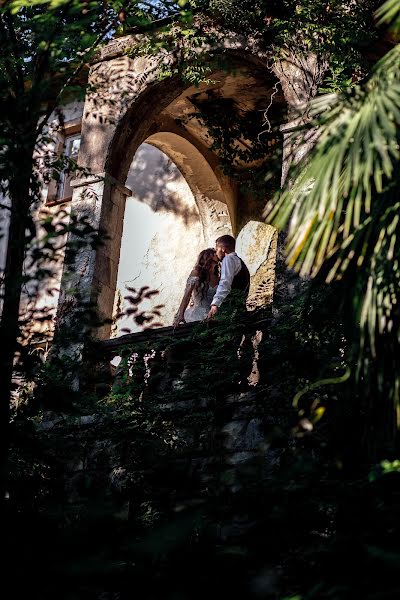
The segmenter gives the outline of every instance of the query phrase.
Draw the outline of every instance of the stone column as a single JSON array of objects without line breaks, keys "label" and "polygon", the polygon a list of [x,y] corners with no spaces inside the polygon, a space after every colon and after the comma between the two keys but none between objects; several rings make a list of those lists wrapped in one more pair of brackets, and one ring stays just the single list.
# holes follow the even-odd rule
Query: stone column
[{"label": "stone column", "polygon": [[[111,320],[117,277],[126,198],[132,192],[104,172],[86,178],[73,181],[72,215],[78,215],[78,228],[88,226],[89,230],[84,240],[78,233],[70,232],[67,254],[64,266],[57,316],[57,327],[58,339],[70,338],[68,353],[80,352],[83,342],[94,325],[95,336],[100,339],[109,338],[111,323],[103,320]],[[99,323],[88,322],[88,312],[93,308]],[[90,237],[94,237],[94,244],[90,243]]]},{"label": "stone column", "polygon": [[[57,315],[56,338],[68,347],[68,353],[80,352],[89,333],[100,339],[109,338],[111,323],[103,320],[111,320],[116,285],[126,197],[132,193],[105,171],[115,150],[113,145],[116,133],[128,111],[132,108],[146,89],[157,79],[159,58],[143,57],[130,58],[120,53],[134,42],[128,37],[116,43],[110,43],[98,56],[99,61],[91,67],[82,123],[81,136],[81,145],[78,162],[83,174],[73,182],[72,213],[81,221],[85,219],[91,231],[97,236],[99,245],[84,244],[78,251],[73,251],[80,238],[71,231],[67,244],[67,254],[63,271]],[[100,321],[96,326],[86,318],[88,307],[94,308]],[[126,172],[129,167],[130,155],[123,147],[118,150],[127,163]],[[72,341],[65,342],[69,335]],[[73,341],[70,335],[74,331]]]},{"label": "stone column", "polygon": [[253,221],[249,221],[242,229],[237,237],[236,248],[239,256],[243,259],[249,270],[251,278],[249,294],[247,300],[247,310],[251,311],[262,308],[265,308],[272,303],[274,290],[275,276],[276,249],[277,245],[277,230],[270,225],[261,222]]}]

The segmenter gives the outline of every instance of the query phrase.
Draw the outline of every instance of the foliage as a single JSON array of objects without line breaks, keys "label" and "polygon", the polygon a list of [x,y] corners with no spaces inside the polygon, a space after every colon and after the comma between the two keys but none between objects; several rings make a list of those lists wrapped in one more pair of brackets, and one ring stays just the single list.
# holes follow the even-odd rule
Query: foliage
[{"label": "foliage", "polygon": [[[392,406],[397,406],[399,401],[398,362],[399,326],[397,304],[400,292],[398,228],[399,212],[397,179],[399,166],[398,135],[400,114],[399,59],[399,45],[396,45],[375,67],[367,80],[349,92],[340,95],[317,98],[311,105],[311,113],[318,116],[318,142],[307,162],[293,168],[295,184],[281,194],[276,203],[267,207],[267,218],[281,228],[289,224],[287,243],[288,262],[304,276],[322,274],[328,282],[343,279],[346,285],[353,321],[359,333],[353,333],[354,351],[358,356],[358,374],[366,394],[374,394],[376,389],[385,405],[388,398]],[[389,415],[388,426],[393,437],[394,427]]]},{"label": "foliage", "polygon": [[360,79],[368,70],[368,64],[363,55],[367,47],[375,37],[372,13],[379,3],[372,1],[360,3],[326,0],[319,2],[312,0],[273,2],[269,0],[259,0],[252,2],[230,0],[210,2],[210,9],[221,16],[225,25],[237,32],[259,36],[266,47],[272,47],[274,57],[278,59],[287,57],[292,53],[297,54],[312,52],[316,54],[321,61],[326,61],[328,71],[324,85],[332,91],[345,88],[354,81]]},{"label": "foliage", "polygon": [[[2,152],[0,176],[4,186],[10,179],[10,173],[19,168],[24,143],[28,143],[27,132],[34,136],[33,142],[37,143],[51,113],[63,104],[66,96],[73,89],[75,93],[84,85],[81,75],[99,45],[113,34],[121,21],[128,26],[143,26],[149,23],[159,8],[150,4],[148,9],[136,1],[128,2],[87,2],[64,0],[53,2],[42,0],[34,2],[16,1],[1,4],[1,45],[2,49],[0,79],[2,94],[2,118],[3,122],[1,143],[6,151]],[[168,12],[179,10],[179,5],[170,2]]]},{"label": "foliage", "polygon": [[[218,47],[221,40],[215,25],[242,34],[250,34],[264,50],[270,54],[271,60],[290,59],[291,55],[315,52],[326,71],[322,89],[334,91],[345,88],[362,78],[370,67],[365,57],[367,47],[376,37],[373,22],[373,9],[375,2],[359,4],[338,2],[316,3],[312,0],[303,2],[267,3],[262,0],[250,3],[227,0],[223,2],[195,2],[190,5],[194,12],[201,11],[195,16],[188,14],[187,25],[174,24],[151,34],[128,51],[132,55],[154,54],[160,57],[160,77],[179,77],[189,84],[211,83],[212,73],[220,69],[234,73],[235,66]],[[268,141],[277,135],[275,125],[285,117],[273,114],[275,106],[269,107],[268,118],[272,115],[273,128],[269,127],[270,135],[266,135],[261,122],[261,113],[243,112],[231,101],[221,98],[210,92],[207,99],[194,100],[197,110],[189,118],[199,119],[208,131],[210,148],[218,154],[223,169],[238,181],[244,190],[257,194],[271,196],[271,183],[264,180],[265,167],[259,165],[272,157]],[[281,156],[280,149],[276,147],[273,159],[277,165]],[[246,164],[246,170],[237,168]]]},{"label": "foliage", "polygon": [[[242,335],[257,324],[243,320],[234,308],[221,317],[220,326],[199,326],[186,341],[171,340],[167,347],[126,348],[114,382],[99,382],[97,370],[87,361],[87,392],[71,392],[77,364],[61,355],[42,370],[36,387],[26,390],[27,400],[12,407],[12,474],[5,536],[8,562],[6,572],[17,593],[25,586],[32,597],[37,581],[39,597],[75,598],[102,597],[105,593],[128,599],[141,584],[150,597],[203,597],[212,584],[218,594],[246,597],[346,598],[362,593],[368,598],[381,594],[384,579],[388,597],[398,595],[398,461],[382,462],[370,474],[350,473],[344,455],[353,453],[358,440],[355,421],[346,419],[346,412],[353,404],[352,389],[332,385],[316,387],[314,381],[336,381],[344,371],[346,346],[337,299],[343,294],[340,282],[327,289],[309,286],[303,296],[289,302],[263,323],[260,368],[262,380],[254,399],[266,429],[266,444],[261,448],[280,468],[269,470],[257,464],[239,466],[235,473],[223,469],[217,431],[232,415],[232,405],[221,400],[249,390],[246,378],[252,359],[252,347],[243,345],[240,360],[237,351]],[[192,439],[215,454],[215,471],[208,480],[196,479],[199,455],[191,462]],[[244,131],[231,123],[222,152],[233,163],[235,139]],[[46,221],[44,247],[57,237],[58,230],[52,222]],[[290,404],[298,389],[303,391],[299,404],[302,420]],[[45,577],[38,582],[43,563],[50,566]],[[94,348],[89,347],[89,358],[95,358]],[[69,380],[62,381],[62,365]],[[243,519],[251,525],[241,530]],[[383,187],[380,199],[390,190]],[[371,215],[375,193],[371,194]],[[321,406],[326,412],[319,418]]]},{"label": "foliage", "polygon": [[261,185],[265,178],[265,164],[272,159],[278,160],[280,135],[278,128],[282,114],[274,109],[269,112],[269,131],[262,131],[263,123],[263,117],[261,111],[253,110],[243,111],[233,99],[220,97],[211,90],[205,93],[205,97],[193,98],[192,102],[197,110],[188,116],[186,120],[197,119],[206,128],[210,149],[218,155],[222,170],[243,184],[254,193],[265,197],[265,185]]},{"label": "foliage", "polygon": [[[144,586],[150,598],[202,597],[212,583],[214,590],[250,598],[294,596],[310,599],[358,593],[361,583],[367,599],[378,589],[385,572],[387,588],[395,594],[397,583],[390,573],[397,560],[395,545],[398,530],[397,463],[377,465],[373,477],[358,473],[352,477],[342,467],[332,435],[342,424],[335,419],[337,404],[346,401],[336,386],[324,390],[320,400],[326,404],[328,417],[315,424],[313,433],[301,427],[289,405],[295,389],[332,368],[330,361],[340,358],[343,345],[340,323],[331,321],[335,299],[329,289],[308,289],[274,317],[268,316],[262,325],[243,320],[237,311],[223,315],[218,326],[197,325],[187,340],[164,340],[164,344],[126,347],[109,393],[99,398],[81,393],[79,410],[59,410],[58,397],[42,412],[26,414],[22,408],[15,422],[13,456],[17,466],[10,491],[12,525],[8,543],[10,562],[8,573],[18,593],[29,579],[31,591],[45,598],[58,590],[60,598],[85,598],[110,592],[128,598],[135,587]],[[260,369],[265,375],[253,400],[266,425],[265,445],[261,450],[271,462],[238,465],[234,473],[225,466],[217,432],[232,415],[233,405],[225,401],[228,385],[233,395],[242,389],[236,373],[248,373],[248,360],[243,356],[239,361],[235,350],[242,334],[255,326],[264,329]],[[301,406],[310,417],[318,391],[312,390]],[[204,481],[195,466],[206,459],[213,469]],[[50,565],[45,579],[31,578],[43,560]],[[45,391],[51,400],[52,386]],[[344,568],[349,559],[353,568]],[[269,373],[278,374],[274,382]],[[202,452],[195,451],[200,441]],[[60,581],[68,582],[60,590]]]},{"label": "foliage", "polygon": [[[222,2],[188,2],[187,24],[177,23],[152,33],[128,51],[131,56],[150,54],[160,57],[160,78],[178,77],[189,84],[211,83],[212,73],[221,69],[227,72],[235,72],[235,67],[218,47],[221,41],[216,25],[235,32],[254,36],[263,49],[270,54],[271,60],[290,59],[291,54],[306,54],[314,51],[327,70],[323,84],[324,88],[333,91],[345,88],[362,78],[370,67],[364,56],[366,48],[375,38],[372,16],[376,2],[362,3],[322,2],[313,1],[276,3],[259,0],[255,3],[226,0]],[[189,118],[199,118],[208,130],[211,149],[217,152],[226,171],[253,192],[265,193],[264,177],[261,168],[250,165],[260,158],[270,158],[271,153],[265,150],[267,136],[262,130],[260,113],[242,113],[236,106],[214,96],[211,104],[204,101],[199,101],[197,112]],[[247,174],[238,174],[237,163],[247,164]]]},{"label": "foliage", "polygon": [[144,56],[153,55],[159,59],[159,79],[165,79],[171,77],[178,77],[187,84],[197,86],[201,83],[211,84],[210,76],[216,63],[213,53],[209,51],[210,47],[215,41],[215,36],[197,23],[194,27],[192,15],[189,13],[184,23],[180,22],[161,28],[149,35],[143,36],[142,40],[136,41],[132,47],[126,51],[128,56]]},{"label": "foliage", "polygon": [[[71,161],[67,162],[56,156],[54,132],[64,130],[63,105],[72,95],[76,98],[86,85],[87,65],[100,44],[114,35],[121,26],[150,26],[156,17],[175,13],[179,19],[181,2],[151,3],[113,1],[101,2],[74,0],[13,0],[0,4],[0,105],[1,113],[0,192],[7,198],[0,208],[9,216],[5,221],[7,230],[7,254],[1,283],[2,307],[0,361],[4,370],[0,386],[0,503],[4,496],[4,474],[6,470],[7,432],[10,413],[9,405],[15,354],[20,333],[19,311],[22,289],[25,284],[24,261],[29,241],[40,235],[40,220],[36,213],[42,202],[42,184],[66,167],[73,170],[77,166]],[[36,275],[30,271],[29,275],[33,281]],[[39,244],[34,251],[38,258]]]}]

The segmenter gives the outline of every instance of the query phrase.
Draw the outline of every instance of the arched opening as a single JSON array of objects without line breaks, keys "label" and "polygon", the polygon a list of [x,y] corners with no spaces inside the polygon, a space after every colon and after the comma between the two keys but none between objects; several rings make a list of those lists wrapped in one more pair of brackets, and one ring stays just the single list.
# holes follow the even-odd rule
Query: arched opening
[{"label": "arched opening", "polygon": [[[87,180],[79,181],[75,188],[72,202],[74,210],[89,215],[95,227],[105,234],[101,248],[82,254],[69,277],[69,283],[60,301],[61,309],[68,298],[68,289],[79,289],[81,297],[96,303],[100,316],[108,320],[112,318],[120,259],[126,198],[130,206],[132,194],[137,200],[136,210],[144,213],[130,219],[135,224],[130,228],[126,216],[126,235],[135,238],[134,227],[145,237],[141,219],[146,211],[156,220],[152,224],[156,229],[163,219],[167,222],[166,231],[176,230],[170,219],[174,215],[176,225],[188,227],[182,239],[195,240],[189,262],[182,267],[182,273],[173,272],[175,297],[168,293],[168,309],[163,316],[163,324],[169,323],[186,277],[199,250],[213,244],[218,235],[229,231],[245,240],[244,229],[251,223],[262,224],[262,212],[266,198],[264,192],[256,196],[243,190],[235,174],[226,169],[227,162],[208,123],[224,131],[226,107],[234,107],[237,116],[246,121],[259,123],[252,133],[261,129],[263,111],[268,107],[270,120],[278,113],[283,117],[285,106],[283,95],[276,86],[277,80],[265,64],[242,56],[234,58],[232,71],[213,73],[211,84],[186,87],[180,81],[157,79],[153,64],[144,57],[132,59],[125,57],[106,60],[94,66],[92,72],[94,95],[87,98],[82,126],[82,141],[79,161],[91,174]],[[239,154],[247,153],[247,162],[241,160],[233,166],[251,181],[253,169],[268,161],[269,146],[278,140],[270,132],[263,157],[253,151],[258,137],[246,137],[234,123],[228,139],[240,150]],[[164,264],[168,270],[163,274],[157,270],[162,262],[161,249],[169,245],[175,234],[164,237],[158,231],[147,235],[147,245],[157,234],[158,266],[150,269],[152,281],[141,281],[145,285],[160,290],[164,280],[172,279],[171,265],[181,260],[182,242],[177,238]],[[154,168],[140,170],[139,164],[145,148],[150,161],[150,146],[162,152],[170,162],[152,157],[171,174],[164,191],[154,189]],[[255,243],[248,255],[253,262],[252,270],[259,278],[258,288],[265,283],[262,273],[266,263],[272,265],[268,242],[260,249]],[[121,275],[121,280],[134,285],[128,287],[140,287],[137,270]],[[100,339],[109,338],[111,326],[107,323],[96,331]],[[177,200],[173,186],[178,184],[185,200]],[[149,185],[144,199],[141,189],[140,176]],[[131,164],[136,160],[135,173],[130,175]],[[145,252],[149,266],[152,252]],[[171,173],[176,168],[180,176]],[[156,304],[164,303],[160,297]]]},{"label": "arched opening", "polygon": [[171,325],[183,292],[186,279],[193,267],[199,251],[214,244],[217,236],[232,232],[229,211],[222,188],[213,170],[201,154],[188,141],[173,133],[161,132],[151,136],[138,149],[131,164],[126,181],[127,188],[132,190],[132,194],[126,200],[114,309],[114,315],[123,314],[113,324],[112,337],[140,330],[129,310],[132,288],[138,290],[145,286],[158,293],[143,302],[139,308],[151,313],[155,306],[161,305],[157,321],[161,325]]},{"label": "arched opening", "polygon": [[[118,124],[108,156],[107,171],[133,191],[131,196],[127,196],[114,308],[114,314],[127,307],[124,298],[129,292],[128,288],[139,289],[146,285],[159,292],[140,307],[148,310],[161,303],[159,324],[170,325],[179,304],[186,279],[200,250],[214,245],[216,238],[224,233],[233,233],[236,237],[246,223],[260,220],[264,198],[260,206],[238,189],[235,180],[221,170],[219,153],[209,149],[212,144],[206,126],[195,116],[200,103],[210,104],[216,100],[236,103],[241,112],[257,113],[270,104],[272,91],[276,99],[271,114],[284,110],[283,103],[271,74],[267,75],[265,69],[250,69],[242,63],[238,73],[216,73],[213,85],[186,88],[167,86],[165,95],[160,95],[157,86],[151,88],[158,105],[153,109],[153,120],[149,120],[149,105],[147,93],[129,109]],[[262,288],[265,297],[272,297],[271,266],[275,260],[270,256],[276,252],[276,237],[269,230],[261,252],[246,254],[252,257],[257,254],[251,267],[258,291]],[[138,329],[132,316],[123,318],[113,327],[112,336]],[[260,267],[267,259],[268,253],[268,277],[260,276]],[[265,232],[259,233],[257,244],[260,250],[260,238]],[[128,168],[128,160],[130,155],[135,156]],[[249,236],[241,236],[247,242]]]}]

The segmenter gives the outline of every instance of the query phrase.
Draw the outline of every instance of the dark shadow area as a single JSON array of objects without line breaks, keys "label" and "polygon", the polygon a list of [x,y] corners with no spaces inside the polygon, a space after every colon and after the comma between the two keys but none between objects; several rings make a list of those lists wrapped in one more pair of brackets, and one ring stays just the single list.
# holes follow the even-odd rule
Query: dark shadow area
[{"label": "dark shadow area", "polygon": [[[45,599],[55,596],[64,600],[129,600],[136,589],[148,600],[201,599],[211,590],[223,596],[272,600],[288,597],[352,599],[361,591],[366,598],[395,598],[398,592],[397,561],[399,475],[394,468],[352,471],[342,462],[339,433],[349,401],[342,386],[333,384],[304,393],[298,412],[292,405],[293,395],[309,381],[341,373],[340,353],[343,343],[341,327],[334,314],[334,299],[310,288],[275,315],[254,315],[247,318],[233,311],[211,325],[195,324],[176,329],[165,328],[106,342],[90,350],[85,387],[70,405],[60,405],[61,391],[48,365],[45,397],[37,390],[29,408],[19,407],[13,422],[12,462],[17,465],[9,488],[8,523],[4,530],[7,547],[7,574],[16,595],[29,589],[30,597]],[[251,389],[244,379],[251,367],[252,345],[242,342],[257,329],[265,333],[259,347],[260,383]],[[116,372],[110,373],[109,358],[116,351],[123,358]],[[356,440],[351,435],[343,444],[352,448]],[[37,410],[46,397],[46,411]],[[386,593],[379,595],[384,580]]]}]

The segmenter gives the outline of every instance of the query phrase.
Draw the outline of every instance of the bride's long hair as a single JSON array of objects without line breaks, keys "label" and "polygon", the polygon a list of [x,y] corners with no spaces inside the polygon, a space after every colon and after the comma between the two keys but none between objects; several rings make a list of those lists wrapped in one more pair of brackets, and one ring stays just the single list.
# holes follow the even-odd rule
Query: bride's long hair
[{"label": "bride's long hair", "polygon": [[[196,289],[201,290],[202,296],[204,298],[207,292],[209,287],[210,277],[210,267],[213,262],[216,252],[214,248],[208,248],[202,251],[201,251],[197,259],[194,269],[199,278],[199,280],[196,286]],[[215,268],[215,273],[218,274],[218,266],[216,263]]]}]

